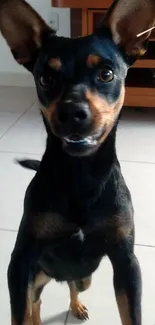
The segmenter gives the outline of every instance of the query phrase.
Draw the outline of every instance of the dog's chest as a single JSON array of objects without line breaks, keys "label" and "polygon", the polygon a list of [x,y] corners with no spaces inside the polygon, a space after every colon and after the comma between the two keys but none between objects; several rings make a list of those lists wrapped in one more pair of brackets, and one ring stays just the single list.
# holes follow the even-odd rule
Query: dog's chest
[{"label": "dog's chest", "polygon": [[41,239],[56,241],[61,241],[61,239],[66,238],[70,238],[71,241],[77,241],[81,243],[85,243],[86,239],[90,238],[90,236],[96,237],[94,236],[96,235],[97,237],[100,232],[102,233],[101,228],[104,229],[104,223],[102,219],[97,221],[98,220],[91,220],[88,216],[87,222],[82,223],[76,219],[76,220],[63,217],[61,214],[57,213],[49,212],[51,213],[43,213],[45,214],[40,213],[32,218],[31,225],[31,230],[36,238]]},{"label": "dog's chest", "polygon": [[80,227],[73,222],[66,221],[64,218],[59,215],[54,214],[52,215],[47,215],[43,217],[38,217],[38,223],[35,222],[35,229],[37,237],[44,240],[45,243],[43,253],[40,260],[40,264],[43,269],[52,277],[60,281],[76,279],[85,277],[92,273],[97,267],[100,260],[105,253],[104,240],[104,234],[102,230],[98,227],[94,228],[92,224],[88,224],[88,226]]}]

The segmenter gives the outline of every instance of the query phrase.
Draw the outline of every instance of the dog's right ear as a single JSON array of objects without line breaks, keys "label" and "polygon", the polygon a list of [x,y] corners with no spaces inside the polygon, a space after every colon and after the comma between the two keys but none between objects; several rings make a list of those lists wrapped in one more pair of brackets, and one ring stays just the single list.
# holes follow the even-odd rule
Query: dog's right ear
[{"label": "dog's right ear", "polygon": [[55,33],[50,28],[31,6],[27,4],[24,0],[0,0],[0,30],[2,34],[6,40],[14,56],[18,63],[23,65],[30,70],[32,70],[34,60],[36,59],[39,49],[41,48],[44,37],[50,33]]}]

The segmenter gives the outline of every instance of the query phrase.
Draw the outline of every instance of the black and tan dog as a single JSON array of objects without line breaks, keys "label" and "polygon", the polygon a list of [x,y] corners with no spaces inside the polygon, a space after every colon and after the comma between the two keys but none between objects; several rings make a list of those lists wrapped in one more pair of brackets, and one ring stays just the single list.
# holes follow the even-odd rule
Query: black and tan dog
[{"label": "black and tan dog", "polygon": [[[71,307],[73,314],[82,319],[88,318],[87,308],[80,303],[78,296],[79,292],[88,288],[91,283],[91,275],[97,268],[103,256],[107,255],[112,263],[114,274],[114,286],[121,318],[123,325],[141,325],[141,278],[139,265],[134,253],[134,233],[133,210],[130,194],[123,179],[115,148],[115,140],[117,123],[124,100],[124,83],[128,68],[146,49],[146,45],[150,32],[137,36],[141,32],[152,27],[155,19],[155,0],[121,0],[114,3],[105,17],[100,28],[92,35],[83,38],[71,39],[56,36],[35,11],[22,0],[0,0],[0,30],[7,41],[16,60],[32,72],[34,76],[39,99],[42,104],[42,114],[47,132],[47,141],[46,150],[41,163],[31,162],[30,168],[36,168],[37,172],[27,190],[24,205],[24,212],[8,271],[8,281],[11,303],[12,325],[40,325],[40,295],[45,285],[52,279],[62,282],[67,281],[70,289]],[[26,167],[30,163],[25,161]]]}]

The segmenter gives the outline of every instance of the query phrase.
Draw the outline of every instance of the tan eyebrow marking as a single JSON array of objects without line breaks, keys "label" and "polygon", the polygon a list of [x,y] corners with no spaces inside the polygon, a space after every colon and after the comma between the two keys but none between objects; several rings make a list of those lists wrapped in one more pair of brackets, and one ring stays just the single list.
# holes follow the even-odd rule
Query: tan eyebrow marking
[{"label": "tan eyebrow marking", "polygon": [[61,69],[62,65],[61,60],[58,58],[51,58],[48,62],[48,64],[52,69],[57,70],[57,71]]},{"label": "tan eyebrow marking", "polygon": [[91,68],[92,67],[98,65],[101,61],[102,60],[100,56],[94,54],[90,54],[87,59],[87,66]]}]

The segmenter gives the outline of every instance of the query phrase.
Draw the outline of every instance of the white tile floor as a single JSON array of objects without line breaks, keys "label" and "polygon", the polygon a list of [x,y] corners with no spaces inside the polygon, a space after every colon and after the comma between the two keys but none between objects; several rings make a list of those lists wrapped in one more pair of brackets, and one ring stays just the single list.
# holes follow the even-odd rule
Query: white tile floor
[{"label": "white tile floor", "polygon": [[[22,213],[23,199],[26,188],[34,173],[32,171],[24,170],[14,163],[14,159],[24,157],[34,157],[40,158],[45,146],[45,131],[40,117],[38,111],[39,104],[36,100],[36,94],[34,88],[26,88],[0,87],[0,324],[6,325],[10,325],[10,317],[9,300],[6,279],[6,272],[11,253]],[[136,252],[140,262],[143,276],[143,325],[155,325],[155,314],[154,310],[155,296],[155,185],[155,110],[141,111],[130,110],[125,112],[119,126],[117,137],[117,145],[118,155],[121,162],[123,172],[132,194],[135,210],[136,238]],[[109,260],[105,259],[95,274],[93,284],[89,291],[82,294],[82,298],[89,308],[90,319],[87,324],[95,324],[100,325],[104,323],[109,324],[121,324],[115,302],[112,284],[112,272]],[[42,317],[43,321],[43,325],[79,324],[80,322],[73,318],[68,311],[69,304],[68,295],[68,290],[66,286],[51,282],[44,291],[43,296]]]}]

